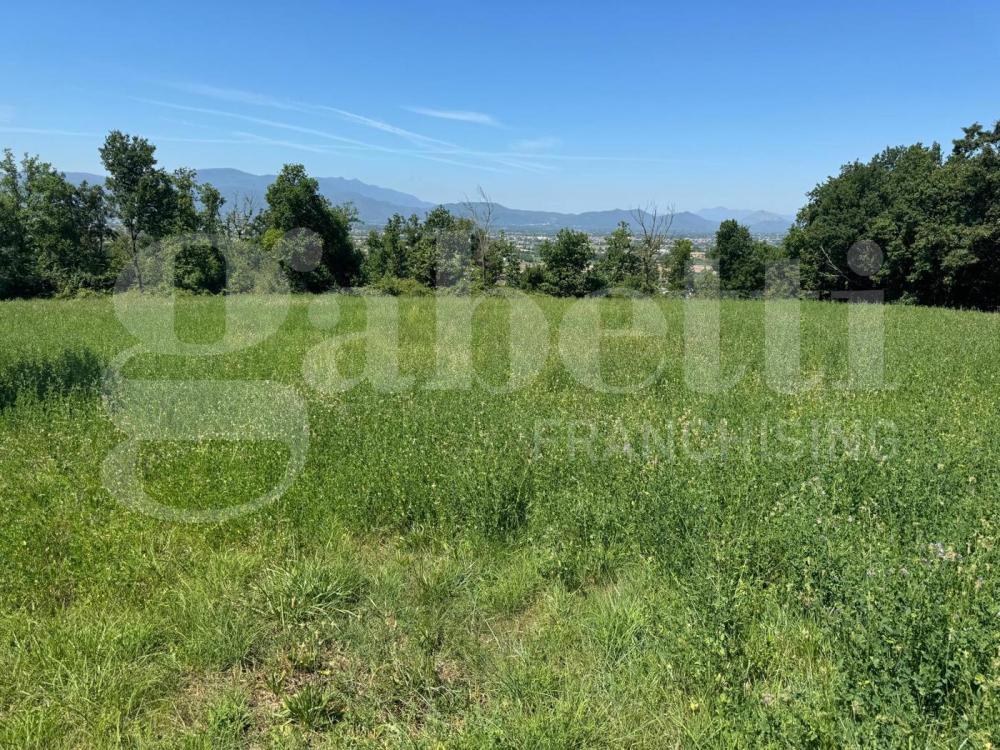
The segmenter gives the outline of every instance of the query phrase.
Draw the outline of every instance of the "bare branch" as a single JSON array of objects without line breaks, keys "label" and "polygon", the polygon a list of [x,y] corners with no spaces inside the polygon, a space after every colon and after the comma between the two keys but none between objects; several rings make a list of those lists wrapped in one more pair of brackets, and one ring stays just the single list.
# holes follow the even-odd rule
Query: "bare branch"
[{"label": "bare branch", "polygon": [[473,249],[477,256],[475,260],[479,263],[484,284],[487,278],[487,269],[489,254],[492,243],[492,226],[494,218],[495,204],[482,187],[477,185],[479,201],[474,203],[467,196],[463,204],[474,225],[475,246]]},{"label": "bare branch", "polygon": [[820,245],[819,248],[821,252],[832,269],[843,278],[849,282],[850,282],[850,278],[845,274],[841,270],[833,261],[823,245]]},{"label": "bare branch", "polygon": [[647,290],[652,291],[655,287],[658,276],[658,257],[662,250],[666,236],[672,226],[674,218],[674,209],[672,205],[662,214],[655,203],[649,203],[643,208],[637,208],[632,211],[632,215],[638,225],[641,234],[640,241],[640,258],[643,268],[644,283]]}]

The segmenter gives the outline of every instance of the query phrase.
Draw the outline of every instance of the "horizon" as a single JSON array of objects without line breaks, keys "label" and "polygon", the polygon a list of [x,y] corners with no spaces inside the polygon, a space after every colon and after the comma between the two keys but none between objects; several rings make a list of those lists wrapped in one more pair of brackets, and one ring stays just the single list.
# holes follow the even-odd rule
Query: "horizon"
[{"label": "horizon", "polygon": [[[646,6],[633,11],[643,28],[664,29],[654,45],[635,44],[635,30],[616,31],[600,10],[514,7],[501,18],[484,9],[452,4],[414,12],[311,5],[291,15],[262,5],[244,21],[243,34],[219,34],[231,21],[231,6],[205,7],[184,3],[167,19],[152,7],[117,9],[119,23],[141,33],[118,35],[88,9],[65,4],[57,13],[19,6],[9,10],[10,28],[46,27],[45,45],[27,35],[13,37],[0,55],[8,86],[0,96],[0,142],[17,153],[37,154],[64,172],[102,173],[96,148],[114,128],[149,138],[165,168],[214,163],[256,175],[276,174],[285,162],[303,163],[314,176],[338,176],[405,192],[432,203],[457,203],[481,186],[498,204],[517,209],[578,213],[654,203],[694,213],[717,205],[795,215],[810,189],[854,159],[865,160],[887,147],[914,142],[949,144],[972,121],[993,122],[1000,84],[991,73],[1000,61],[1000,9],[984,3],[972,7],[976,24],[927,2],[907,6],[907,13],[855,4],[832,11],[775,2],[752,8]],[[486,27],[490,36],[455,32]]]},{"label": "horizon", "polygon": [[[690,213],[714,222],[714,218],[702,216],[706,212],[732,211],[739,214],[746,213],[767,213],[783,218],[794,219],[794,213],[782,214],[747,206],[727,206],[717,205],[698,208],[677,208],[672,211],[676,214]],[[493,201],[496,206],[519,211],[530,211],[576,215],[591,213],[634,211],[645,211],[652,206],[611,206],[601,209],[594,209],[582,211],[559,211],[542,207],[531,207],[509,206],[498,201]],[[277,178],[277,173],[253,173],[231,167],[191,167],[197,175],[207,172],[233,171],[250,177],[267,178]],[[310,176],[319,180],[343,180],[347,182],[357,182],[366,187],[397,192],[392,186],[368,183],[357,178],[340,175],[329,175],[311,174]],[[467,202],[463,199],[440,202],[430,201],[421,196],[406,193],[409,197],[418,199],[431,206],[452,206]],[[68,175],[105,179],[108,175],[103,171],[71,171],[59,170]],[[655,206],[661,211],[670,211],[670,207]],[[477,198],[471,204],[478,204],[482,202]],[[730,218],[740,219],[739,215]],[[57,170],[59,165],[53,165]]]}]

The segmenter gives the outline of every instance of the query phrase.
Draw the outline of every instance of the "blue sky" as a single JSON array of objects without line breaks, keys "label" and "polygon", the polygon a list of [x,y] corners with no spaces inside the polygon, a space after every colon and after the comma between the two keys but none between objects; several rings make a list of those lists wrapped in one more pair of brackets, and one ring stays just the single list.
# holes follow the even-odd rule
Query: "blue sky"
[{"label": "blue sky", "polygon": [[65,171],[100,171],[97,149],[108,129],[117,128],[154,139],[163,166],[232,167],[273,174],[285,162],[302,162],[315,175],[354,177],[444,203],[472,195],[480,184],[496,201],[513,207],[577,211],[659,203],[687,211],[720,204],[794,213],[810,188],[853,158],[866,158],[888,145],[937,140],[948,144],[964,124],[1000,119],[1000,3],[831,3],[827,10],[789,2],[755,3],[437,3],[429,4],[197,2],[175,0],[169,3],[9,3],[2,12],[5,30],[0,52],[0,144],[43,156]]}]

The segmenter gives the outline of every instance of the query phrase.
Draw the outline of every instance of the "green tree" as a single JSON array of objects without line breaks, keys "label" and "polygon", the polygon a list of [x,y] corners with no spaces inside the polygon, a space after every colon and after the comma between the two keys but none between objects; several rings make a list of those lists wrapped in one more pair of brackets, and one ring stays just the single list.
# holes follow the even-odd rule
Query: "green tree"
[{"label": "green tree", "polygon": [[734,292],[742,296],[749,296],[762,291],[764,286],[765,261],[763,244],[755,241],[747,227],[739,224],[736,220],[727,220],[722,222],[716,234],[715,243],[710,256],[718,262],[720,288],[724,291]]},{"label": "green tree", "polygon": [[361,259],[350,238],[350,226],[358,218],[350,206],[333,207],[319,191],[318,181],[308,176],[302,164],[287,164],[266,192],[268,207],[264,217],[266,226],[281,233],[307,229],[318,236],[322,245],[319,263],[315,270],[297,270],[292,262],[286,262],[286,269],[295,288],[311,291],[323,291],[335,285],[347,286],[353,283],[359,275]]},{"label": "green tree", "polygon": [[198,222],[200,230],[209,234],[223,234],[223,226],[222,211],[225,201],[219,190],[209,183],[199,183],[196,188],[200,205],[199,218]]},{"label": "green tree", "polygon": [[627,222],[622,221],[608,237],[606,243],[606,251],[604,255],[596,264],[596,272],[604,285],[611,287],[640,288],[642,284],[642,262],[636,251],[637,247]]},{"label": "green tree", "polygon": [[520,287],[521,273],[521,252],[511,239],[502,230],[494,241],[494,252],[501,266],[501,275],[507,287]]},{"label": "green tree", "polygon": [[0,298],[31,296],[38,293],[40,284],[37,272],[37,262],[29,242],[26,219],[26,196],[19,168],[11,150],[5,150],[4,158],[0,164]]},{"label": "green tree", "polygon": [[390,217],[383,232],[381,243],[383,257],[384,275],[399,278],[405,278],[408,273],[408,261],[404,236],[404,218],[398,213]]},{"label": "green tree", "polygon": [[546,275],[544,267],[540,264],[530,264],[522,272],[520,276],[520,288],[526,291],[533,292],[542,292],[546,287]]},{"label": "green tree", "polygon": [[155,148],[148,140],[115,130],[109,134],[100,150],[102,162],[108,174],[106,185],[110,193],[112,208],[128,240],[128,250],[139,289],[144,289],[139,259],[140,241],[144,236],[154,239],[164,236],[173,226],[177,210],[176,193],[171,175],[156,167]]},{"label": "green tree", "polygon": [[221,209],[225,202],[220,192],[211,183],[198,183],[196,170],[187,168],[181,168],[174,171],[171,177],[175,192],[175,208],[172,231],[176,233],[190,233],[201,232],[209,234],[219,234],[222,230]]},{"label": "green tree", "polygon": [[425,229],[429,232],[449,231],[454,229],[458,220],[450,211],[443,206],[437,206],[426,215],[424,222]]},{"label": "green tree", "polygon": [[109,232],[106,207],[102,189],[84,184],[78,187],[68,182],[63,174],[36,158],[26,158],[22,164],[27,198],[27,229],[38,264],[38,273],[47,292],[68,293],[80,288],[99,285],[107,273],[109,266],[103,243]]},{"label": "green tree", "polygon": [[474,268],[475,264],[472,253],[473,237],[476,230],[474,222],[471,218],[450,216],[446,219],[443,213],[439,213],[436,220],[434,210],[428,216],[428,222],[432,229],[437,259],[437,268],[435,285],[439,287],[473,287]]},{"label": "green tree", "polygon": [[425,232],[420,234],[416,240],[416,244],[409,249],[409,267],[411,277],[423,285],[430,287],[437,285],[439,264],[439,251],[437,237]]},{"label": "green tree", "polygon": [[96,288],[103,287],[112,283],[113,279],[109,277],[111,270],[111,259],[108,251],[109,241],[114,235],[111,223],[110,210],[107,194],[101,185],[90,185],[85,181],[77,187],[75,207],[77,217],[76,222],[79,240],[77,259],[74,265],[86,285]]},{"label": "green tree", "polygon": [[[397,214],[389,218],[381,232],[371,230],[366,241],[367,251],[364,263],[364,276],[367,284],[378,284],[384,280],[383,289],[392,279],[410,279],[425,287],[462,285],[467,288],[483,286],[481,259],[473,255],[474,243],[485,235],[478,232],[472,219],[458,218],[443,207],[439,206],[429,212],[423,221],[415,214],[406,219]],[[510,269],[507,255],[513,247],[502,233],[497,237],[488,239],[491,245],[486,264],[489,286]]]},{"label": "green tree", "polygon": [[963,136],[953,142],[951,154],[945,157],[937,144],[888,148],[866,163],[854,162],[841,168],[840,174],[813,188],[785,242],[789,255],[800,260],[803,287],[823,293],[840,290],[882,289],[887,299],[934,305],[995,308],[1000,301],[1000,122],[990,130],[976,123],[963,129]]},{"label": "green tree", "polygon": [[585,233],[567,229],[561,229],[554,240],[545,240],[539,248],[539,254],[544,265],[546,281],[544,290],[560,296],[580,296],[588,291],[587,270],[593,258],[593,250],[588,237]]},{"label": "green tree", "polygon": [[386,272],[385,255],[383,251],[382,236],[377,230],[371,229],[368,234],[365,243],[366,252],[362,265],[363,276],[367,284],[373,283],[383,277]]},{"label": "green tree", "polygon": [[38,158],[25,156],[19,165],[8,150],[0,167],[0,296],[27,296],[71,292],[82,287],[99,287],[106,281],[109,265],[105,242],[110,233],[106,202],[102,188],[85,184],[75,186],[68,182],[63,174]]},{"label": "green tree", "polygon": [[668,289],[675,291],[683,291],[687,288],[688,278],[693,250],[693,242],[689,239],[679,239],[673,243],[668,259],[667,282]]},{"label": "green tree", "polygon": [[196,170],[182,168],[174,171],[172,178],[175,191],[175,210],[171,232],[178,235],[179,246],[170,248],[174,255],[174,272],[173,283],[175,287],[196,292],[220,293],[225,289],[227,269],[225,259],[217,245],[223,230],[220,214],[224,200],[218,190],[211,185],[198,183]]},{"label": "green tree", "polygon": [[408,240],[408,263],[410,275],[417,281],[429,287],[437,286],[441,281],[441,268],[446,238],[457,230],[458,221],[444,206],[438,206],[429,211],[421,225],[416,216],[412,216],[407,228]]}]

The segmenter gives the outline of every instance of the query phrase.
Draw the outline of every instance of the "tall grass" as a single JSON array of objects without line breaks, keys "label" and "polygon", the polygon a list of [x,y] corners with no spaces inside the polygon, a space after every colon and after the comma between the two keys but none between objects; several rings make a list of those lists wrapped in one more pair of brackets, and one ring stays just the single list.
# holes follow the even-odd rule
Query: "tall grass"
[{"label": "tall grass", "polygon": [[[500,393],[512,362],[507,301],[487,300],[476,311],[471,359],[480,380],[469,389],[437,390],[439,342],[451,368],[461,353],[436,340],[436,300],[399,298],[400,340],[377,339],[370,351],[398,349],[399,376],[413,380],[394,392],[365,383],[344,391],[317,388],[303,362],[366,325],[365,298],[324,299],[299,297],[273,337],[219,356],[140,355],[124,366],[127,378],[268,380],[294,386],[308,405],[310,448],[304,471],[277,504],[225,523],[192,525],[159,521],[120,505],[104,487],[100,466],[124,438],[93,389],[68,387],[61,375],[18,375],[18,396],[0,414],[0,746],[334,747],[505,747],[988,746],[1000,743],[1000,529],[1000,323],[995,315],[900,307],[886,308],[887,389],[854,390],[840,386],[848,378],[847,306],[807,302],[802,309],[802,371],[817,383],[799,394],[780,393],[766,385],[763,302],[722,303],[722,373],[745,372],[733,387],[714,393],[694,391],[684,381],[684,306],[663,301],[664,333],[636,341],[609,338],[601,345],[600,372],[607,383],[640,383],[662,362],[654,381],[634,393],[612,394],[581,385],[558,353],[559,326],[573,302],[539,298],[551,347],[540,373],[524,387]],[[142,479],[151,498],[181,508],[228,506],[254,498],[280,478],[288,454],[279,443],[211,440],[147,442],[140,452]],[[88,351],[105,363],[137,341],[103,300],[13,302],[0,305],[0,338],[7,367],[38,373],[91,372],[63,353]],[[182,341],[245,340],[276,320],[277,300],[245,298],[243,327],[223,324],[218,300],[185,299],[174,329]],[[357,340],[338,349],[334,358],[345,378],[362,374],[369,354]],[[630,323],[627,302],[593,301],[607,329]],[[135,315],[160,315],[164,302],[136,300]]]},{"label": "tall grass", "polygon": [[95,392],[103,370],[103,364],[92,351],[68,349],[48,358],[28,357],[0,366],[0,410],[12,407],[20,398],[37,400],[66,395],[76,391]]}]

